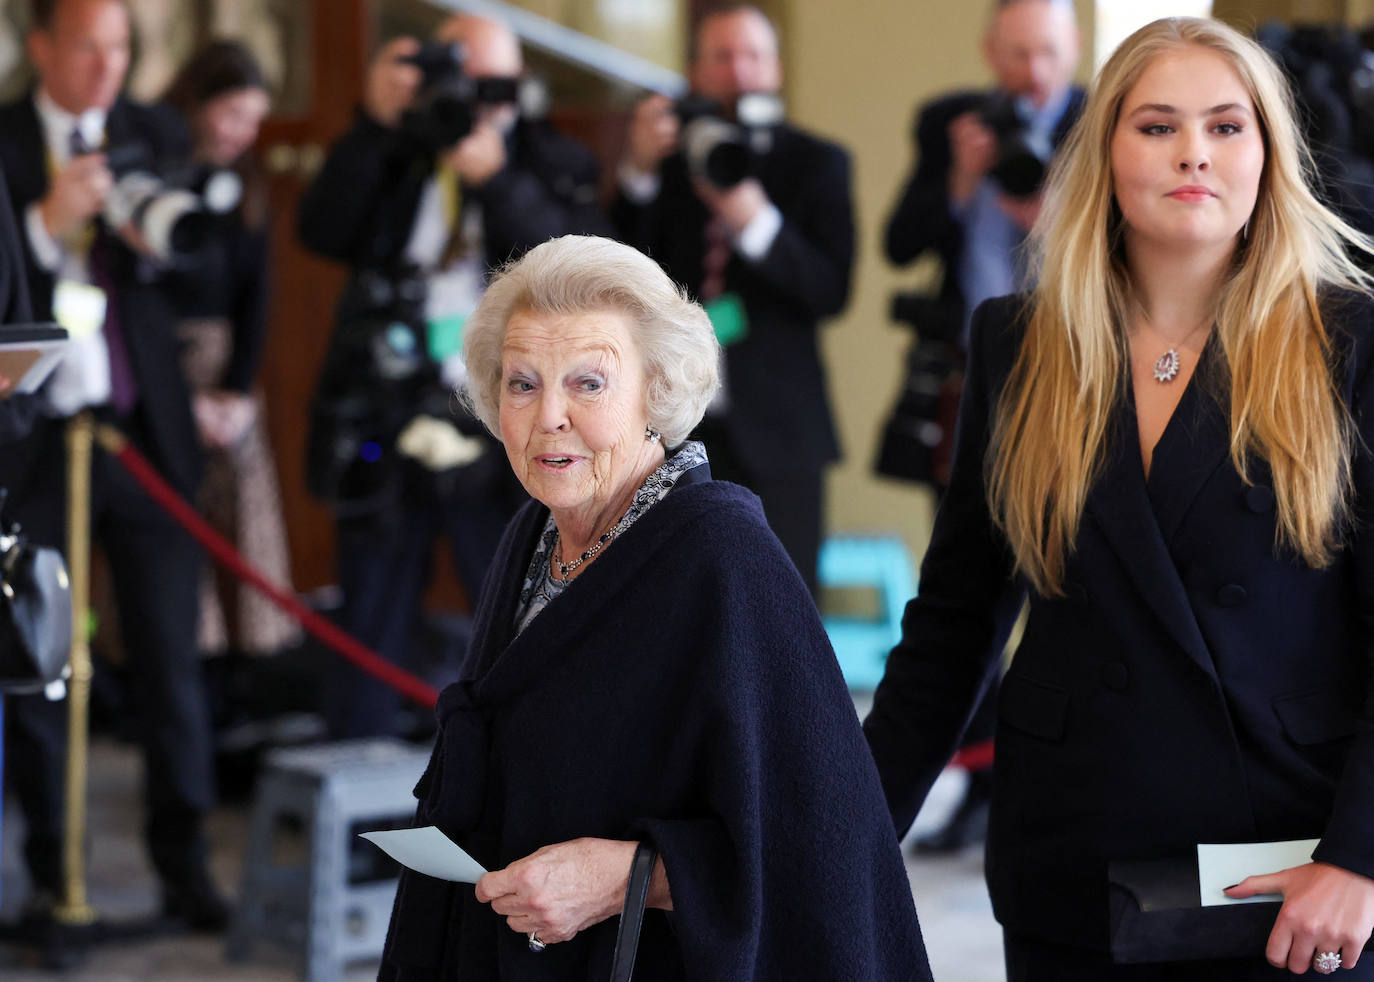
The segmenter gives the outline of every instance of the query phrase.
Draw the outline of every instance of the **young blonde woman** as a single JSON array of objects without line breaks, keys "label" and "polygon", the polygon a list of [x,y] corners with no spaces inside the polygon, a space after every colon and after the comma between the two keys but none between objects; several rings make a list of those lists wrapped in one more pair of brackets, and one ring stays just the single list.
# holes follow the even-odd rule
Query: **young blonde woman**
[{"label": "young blonde woman", "polygon": [[[1157,21],[1130,37],[1105,65],[1052,180],[1037,237],[1042,274],[1035,294],[988,302],[975,315],[954,472],[903,630],[865,726],[898,830],[908,827],[957,738],[1024,597],[1030,618],[1001,691],[987,875],[1012,980],[1255,980],[1340,970],[1344,978],[1374,978],[1374,957],[1359,957],[1374,924],[1374,488],[1374,315],[1366,277],[1348,256],[1370,246],[1315,199],[1283,76],[1259,46],[1215,21],[1182,18]],[[1116,966],[1111,958],[1107,868],[1112,861],[1187,857],[1198,843],[1283,840],[1319,838],[1312,861],[1289,869],[1252,869],[1230,895],[1282,894],[1284,902],[1271,932],[1248,958]]]}]

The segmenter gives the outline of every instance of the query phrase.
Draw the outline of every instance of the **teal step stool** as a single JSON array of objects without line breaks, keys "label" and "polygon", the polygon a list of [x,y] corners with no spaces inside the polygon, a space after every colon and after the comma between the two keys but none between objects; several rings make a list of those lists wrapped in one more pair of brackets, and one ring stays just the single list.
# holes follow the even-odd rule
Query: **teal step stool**
[{"label": "teal step stool", "polygon": [[818,559],[818,574],[822,619],[849,689],[856,691],[873,691],[882,677],[888,652],[901,639],[901,620],[906,603],[915,595],[916,587],[912,558],[903,540],[894,535],[836,535],[823,540]]}]

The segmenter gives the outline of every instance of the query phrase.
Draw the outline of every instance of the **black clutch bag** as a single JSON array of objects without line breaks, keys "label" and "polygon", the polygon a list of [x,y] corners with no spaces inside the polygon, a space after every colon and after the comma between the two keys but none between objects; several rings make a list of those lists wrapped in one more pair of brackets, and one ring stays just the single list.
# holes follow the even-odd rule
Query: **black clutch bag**
[{"label": "black clutch bag", "polygon": [[1122,964],[1229,958],[1261,958],[1282,903],[1278,901],[1203,907],[1200,903],[1200,891],[1196,858],[1192,856],[1157,860],[1113,861],[1108,866],[1110,948],[1114,962]]}]

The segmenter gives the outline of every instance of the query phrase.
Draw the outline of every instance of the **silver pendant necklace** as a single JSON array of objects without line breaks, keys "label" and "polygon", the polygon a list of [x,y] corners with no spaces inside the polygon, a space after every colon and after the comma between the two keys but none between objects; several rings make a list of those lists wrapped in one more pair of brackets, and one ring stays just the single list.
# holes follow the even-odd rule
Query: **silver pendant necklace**
[{"label": "silver pendant necklace", "polygon": [[1169,383],[1177,377],[1181,368],[1181,361],[1178,351],[1172,347],[1155,361],[1153,368],[1153,378],[1160,383]]}]

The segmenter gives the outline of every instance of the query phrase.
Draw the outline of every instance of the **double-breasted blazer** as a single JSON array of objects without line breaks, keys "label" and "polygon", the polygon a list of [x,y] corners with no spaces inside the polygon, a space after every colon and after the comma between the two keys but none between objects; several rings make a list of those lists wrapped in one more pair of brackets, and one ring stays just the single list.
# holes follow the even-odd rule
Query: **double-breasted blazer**
[{"label": "double-breasted blazer", "polygon": [[[1367,298],[1341,293],[1324,299],[1335,385],[1352,414],[1357,434],[1352,446],[1353,520],[1332,563],[1317,570],[1277,543],[1275,498],[1267,465],[1254,459],[1246,481],[1231,462],[1222,355],[1213,338],[1154,452],[1148,481],[1144,472],[1129,384],[1123,390],[1100,475],[1092,485],[1059,598],[1030,592],[1026,629],[1003,681],[998,704],[995,787],[986,870],[996,916],[1012,932],[1062,943],[1105,949],[1108,938],[1106,867],[1110,860],[1187,855],[1197,843],[1321,837],[1315,858],[1374,877],[1374,704],[1369,646],[1374,610],[1374,308]],[[951,484],[939,511],[920,581],[865,726],[897,828],[904,831],[953,748],[1027,592],[985,501],[984,463],[997,400],[1023,338],[1023,300],[1003,298],[981,305],[975,315]]]}]

